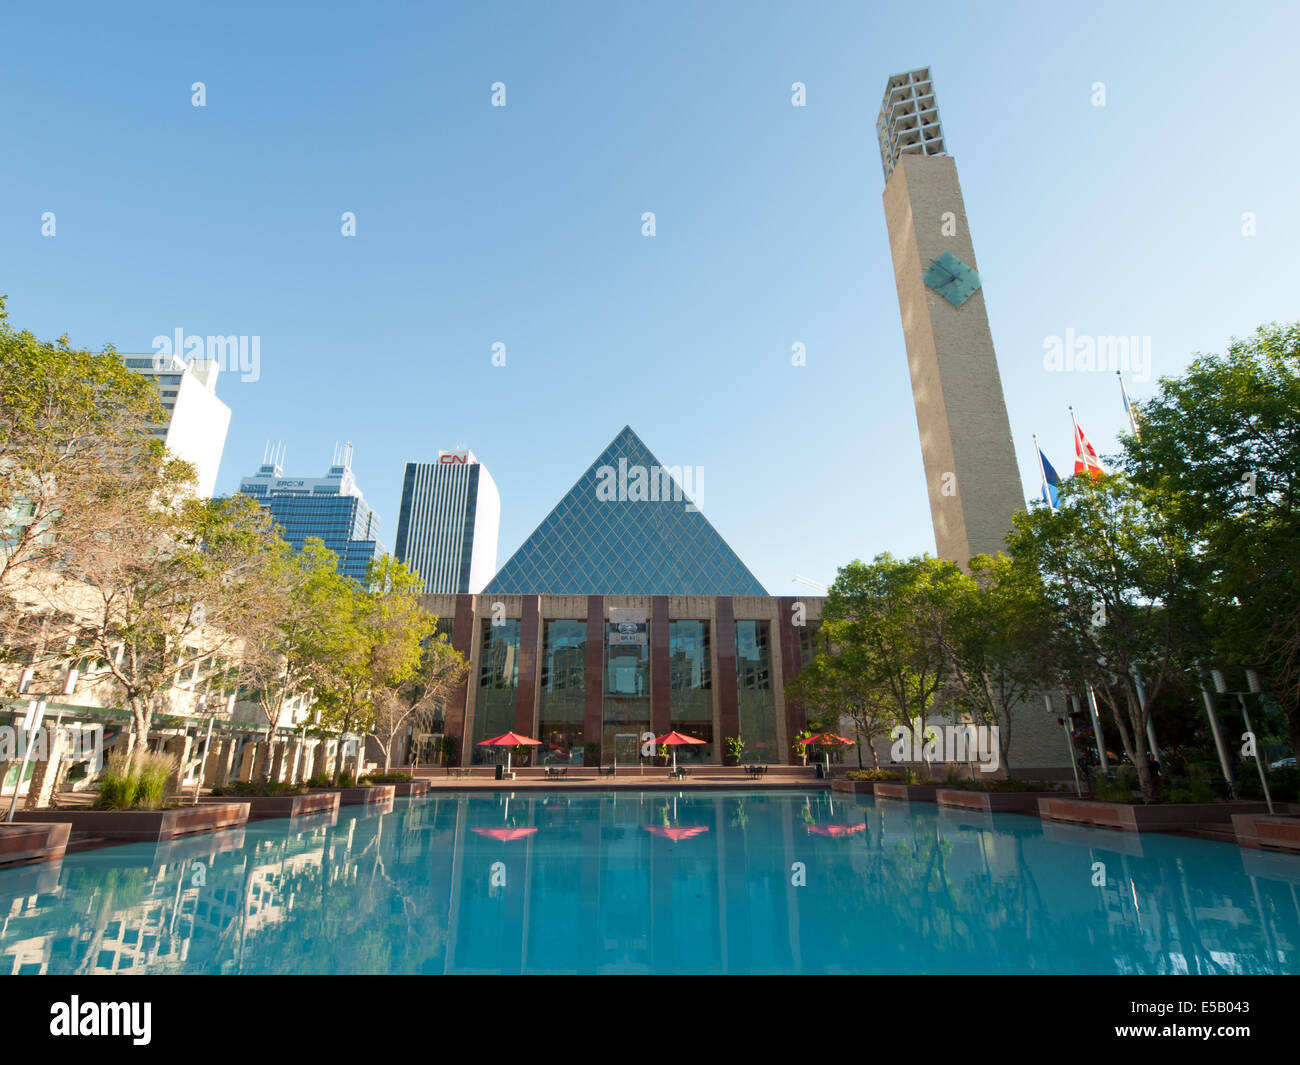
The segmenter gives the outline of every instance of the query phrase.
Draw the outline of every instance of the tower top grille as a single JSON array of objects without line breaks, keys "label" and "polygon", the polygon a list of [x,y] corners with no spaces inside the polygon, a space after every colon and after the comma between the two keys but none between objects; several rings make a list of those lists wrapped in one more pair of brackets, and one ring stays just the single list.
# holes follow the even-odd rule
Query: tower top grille
[{"label": "tower top grille", "polygon": [[900,156],[906,154],[929,155],[947,155],[930,70],[924,68],[895,75],[888,80],[877,122],[877,132],[884,176],[888,180]]}]

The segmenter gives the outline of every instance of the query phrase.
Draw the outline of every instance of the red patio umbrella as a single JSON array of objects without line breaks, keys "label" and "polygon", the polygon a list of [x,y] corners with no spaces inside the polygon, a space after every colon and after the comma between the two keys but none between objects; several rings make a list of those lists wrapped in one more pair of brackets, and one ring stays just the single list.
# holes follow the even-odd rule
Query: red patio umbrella
[{"label": "red patio umbrella", "polygon": [[[802,741],[797,741],[807,745],[817,743],[825,747],[832,745],[851,745],[855,741],[833,733],[827,732],[813,735]],[[827,776],[829,776],[829,753],[825,752],[825,764]]]},{"label": "red patio umbrella", "polygon": [[699,745],[704,744],[708,741],[698,739],[675,731],[671,731],[662,737],[656,737],[655,741],[656,745],[667,745],[673,747],[673,770],[676,771],[677,767],[675,747],[679,745]]},{"label": "red patio umbrella", "polygon": [[503,746],[507,748],[507,758],[506,771],[509,773],[511,753],[509,749],[516,745],[535,746],[541,746],[543,741],[509,732],[480,742],[476,745]]},{"label": "red patio umbrella", "polygon": [[676,841],[688,839],[709,831],[708,826],[691,826],[683,827],[656,825],[649,825],[644,828],[649,832]]}]

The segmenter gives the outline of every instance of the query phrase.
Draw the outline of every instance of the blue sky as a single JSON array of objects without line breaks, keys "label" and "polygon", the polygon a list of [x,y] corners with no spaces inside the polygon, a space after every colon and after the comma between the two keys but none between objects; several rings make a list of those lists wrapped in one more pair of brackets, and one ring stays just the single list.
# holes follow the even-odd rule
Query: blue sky
[{"label": "blue sky", "polygon": [[[957,160],[1027,496],[1038,492],[1032,433],[1063,472],[1072,462],[1068,403],[1100,450],[1111,451],[1124,420],[1113,373],[1046,373],[1044,338],[1066,334],[1150,336],[1154,374],[1176,374],[1194,351],[1214,351],[1266,321],[1296,318],[1299,17],[1295,4],[875,5],[841,3],[311,4],[41,4],[1,13],[0,285],[15,325],[91,347],[145,352],[160,333],[260,336],[260,380],[224,375],[218,391],[234,411],[218,488],[229,492],[258,465],[267,439],[285,441],[289,475],[323,475],[335,440],[355,443],[354,472],[393,546],[404,462],[468,445],[492,472],[503,496],[502,563],[625,423],[665,462],[705,468],[704,512],[773,595],[793,593],[796,572],[827,583],[848,559],[935,550],[881,200],[875,119],[889,74],[930,66],[950,152]],[[807,84],[807,107],[791,107],[793,82]],[[342,212],[356,212],[356,237],[340,235]],[[491,107],[492,83],[506,83],[506,108]],[[193,82],[206,83],[206,107],[190,106]],[[644,211],[656,213],[657,236],[640,235]],[[40,235],[45,211],[56,212],[56,237]],[[807,366],[791,366],[793,343],[806,344]],[[1093,83],[1105,83],[1106,106],[1092,106]],[[491,365],[495,342],[506,344],[506,366]],[[1242,235],[1244,213],[1255,215],[1256,236]],[[1135,399],[1155,385],[1129,380]]]}]

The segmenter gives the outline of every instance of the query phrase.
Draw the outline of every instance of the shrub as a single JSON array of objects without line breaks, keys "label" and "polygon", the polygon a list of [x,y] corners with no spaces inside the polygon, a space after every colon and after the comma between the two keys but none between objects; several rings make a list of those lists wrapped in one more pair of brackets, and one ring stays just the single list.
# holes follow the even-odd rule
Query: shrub
[{"label": "shrub", "polygon": [[410,782],[413,778],[410,774],[399,772],[391,772],[387,773],[375,772],[359,778],[358,783],[365,784],[382,784]]},{"label": "shrub", "polygon": [[119,810],[129,809],[134,805],[138,784],[138,778],[128,771],[127,758],[124,752],[115,752],[110,755],[102,772],[96,804],[96,808]]},{"label": "shrub", "polygon": [[102,773],[96,807],[101,809],[122,810],[136,809],[155,810],[164,806],[168,798],[168,784],[178,765],[177,759],[172,755],[147,752],[140,756],[139,764],[133,768],[129,766],[127,755],[123,752],[111,755]]},{"label": "shrub", "polygon": [[149,810],[155,810],[165,805],[168,797],[168,782],[178,767],[178,760],[174,755],[160,754],[151,752],[144,755],[139,766],[139,780],[135,803],[138,808]]},{"label": "shrub", "polygon": [[292,784],[284,782],[263,782],[259,783],[236,781],[212,789],[211,794],[215,796],[281,796],[302,794],[308,785],[304,784]]},{"label": "shrub", "polygon": [[354,771],[345,769],[339,773],[338,782],[338,786],[347,788],[355,786],[356,782]]}]

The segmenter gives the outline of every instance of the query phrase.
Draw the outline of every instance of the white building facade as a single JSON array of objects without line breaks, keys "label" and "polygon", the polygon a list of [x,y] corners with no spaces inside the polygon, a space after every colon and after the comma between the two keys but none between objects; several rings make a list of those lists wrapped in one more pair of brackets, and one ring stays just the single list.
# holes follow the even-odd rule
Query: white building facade
[{"label": "white building facade", "polygon": [[161,401],[168,414],[168,421],[153,430],[173,455],[194,465],[198,475],[197,490],[199,496],[209,498],[213,495],[231,418],[230,408],[216,396],[216,382],[220,368],[218,360],[196,359],[188,362],[176,355],[122,355],[128,368],[153,379],[158,387]]}]

